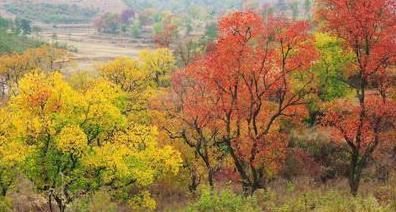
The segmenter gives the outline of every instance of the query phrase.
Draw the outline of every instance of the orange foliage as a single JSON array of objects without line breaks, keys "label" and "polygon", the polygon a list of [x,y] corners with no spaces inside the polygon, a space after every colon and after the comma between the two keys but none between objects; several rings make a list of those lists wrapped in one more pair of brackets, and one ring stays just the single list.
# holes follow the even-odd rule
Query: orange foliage
[{"label": "orange foliage", "polygon": [[[219,23],[219,38],[213,50],[203,58],[198,59],[183,70],[176,73],[173,78],[174,91],[180,102],[184,119],[193,119],[197,126],[217,129],[218,145],[228,147],[225,151],[230,154],[241,178],[243,186],[246,192],[252,192],[256,189],[262,187],[267,176],[278,170],[284,158],[287,141],[287,135],[281,129],[281,121],[287,119],[294,119],[303,112],[304,96],[311,92],[311,78],[307,71],[317,57],[309,32],[309,26],[307,22],[275,18],[271,18],[266,22],[257,14],[253,12],[235,12],[221,19]],[[297,80],[295,76],[300,76],[306,80]]]}]

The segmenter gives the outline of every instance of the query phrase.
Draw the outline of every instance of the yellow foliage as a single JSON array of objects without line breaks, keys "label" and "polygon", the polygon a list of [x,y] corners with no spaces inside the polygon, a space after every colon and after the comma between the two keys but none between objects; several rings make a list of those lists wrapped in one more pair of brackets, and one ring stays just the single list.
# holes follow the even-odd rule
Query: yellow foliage
[{"label": "yellow foliage", "polygon": [[150,73],[144,70],[141,63],[131,58],[124,57],[120,57],[100,67],[99,71],[102,77],[107,80],[121,87],[124,91],[128,93],[128,104],[126,110],[129,111],[141,111],[147,109],[147,102],[151,95],[151,84]]},{"label": "yellow foliage", "polygon": [[72,125],[73,126],[68,126],[62,129],[60,133],[57,137],[57,146],[61,151],[74,154],[74,155],[79,156],[86,153],[87,147],[88,149],[88,144],[87,137],[83,130],[78,126]]},{"label": "yellow foliage", "polygon": [[95,147],[94,150],[95,154],[93,154],[85,160],[85,163],[90,166],[99,167],[103,166],[112,167],[106,171],[106,181],[112,181],[118,177],[122,179],[134,179],[138,185],[145,186],[151,185],[161,173],[170,172],[176,175],[180,167],[181,161],[180,154],[169,146],[161,147],[158,144],[157,140],[158,132],[156,128],[139,125],[131,126],[126,132],[120,132],[116,134],[113,140],[100,147]]},{"label": "yellow foliage", "polygon": [[[104,66],[101,73],[106,77],[97,80],[93,80],[82,90],[73,89],[63,78],[61,74],[56,72],[46,73],[40,70],[35,70],[26,74],[19,82],[18,92],[0,112],[0,134],[0,166],[13,165],[25,162],[27,175],[39,189],[49,189],[44,186],[51,182],[57,182],[56,186],[65,183],[76,183],[69,192],[81,192],[78,190],[97,188],[96,182],[119,187],[134,186],[140,189],[144,189],[166,173],[177,174],[182,163],[181,154],[169,146],[160,146],[158,139],[158,130],[154,127],[133,121],[148,114],[147,108],[139,111],[129,111],[128,105],[133,96],[137,96],[143,104],[148,104],[147,99],[151,92],[151,87],[147,79],[147,74],[133,59],[120,58],[115,61]],[[136,200],[140,199],[145,208],[155,208],[155,201],[151,199],[149,193],[143,193]],[[92,188],[88,186],[80,187],[80,182],[96,184]],[[127,80],[120,84],[118,79]],[[127,120],[129,115],[136,118]],[[131,90],[125,89],[127,84]],[[133,80],[140,81],[137,85]],[[123,77],[117,79],[118,74]]]},{"label": "yellow foliage", "polygon": [[120,85],[122,89],[129,92],[134,91],[140,90],[146,88],[149,81],[149,72],[142,69],[141,64],[137,61],[131,58],[125,57],[120,57],[100,67],[99,71],[104,78],[109,80],[116,84]]},{"label": "yellow foliage", "polygon": [[32,70],[36,69],[40,69],[44,71],[51,71],[57,68],[57,63],[59,59],[64,59],[67,55],[66,51],[56,48],[49,46],[44,46],[39,48],[33,49],[29,49],[24,52],[20,54],[16,54],[16,53],[0,56],[0,76],[2,81],[7,87],[9,94],[16,94],[16,89],[19,81],[24,75]]},{"label": "yellow foliage", "polygon": [[176,60],[173,54],[170,49],[164,48],[160,48],[153,51],[145,50],[144,50],[140,52],[139,57],[142,62],[143,66],[143,70],[145,70],[150,73],[157,85],[160,86],[168,81],[170,72],[175,68]]},{"label": "yellow foliage", "polygon": [[150,192],[146,191],[144,191],[137,195],[129,201],[129,204],[133,209],[138,210],[144,209],[153,210],[156,208],[156,203],[154,199],[151,196]]}]

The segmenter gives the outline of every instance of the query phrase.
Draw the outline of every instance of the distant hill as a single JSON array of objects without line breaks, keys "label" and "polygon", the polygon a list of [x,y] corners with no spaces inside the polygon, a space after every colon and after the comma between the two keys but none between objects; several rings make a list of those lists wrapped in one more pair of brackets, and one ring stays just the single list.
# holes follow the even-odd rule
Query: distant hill
[{"label": "distant hill", "polygon": [[0,4],[15,3],[26,2],[37,3],[41,3],[62,4],[71,4],[69,5],[75,4],[82,7],[93,8],[98,8],[102,12],[108,12],[119,13],[124,10],[126,6],[123,2],[123,0],[0,0]]}]

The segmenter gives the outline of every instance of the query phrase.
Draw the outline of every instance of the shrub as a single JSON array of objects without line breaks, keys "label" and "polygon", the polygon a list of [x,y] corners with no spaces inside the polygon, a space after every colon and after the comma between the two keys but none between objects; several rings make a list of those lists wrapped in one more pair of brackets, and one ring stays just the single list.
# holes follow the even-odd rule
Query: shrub
[{"label": "shrub", "polygon": [[197,201],[188,207],[187,211],[227,211],[231,212],[236,211],[234,212],[241,211],[260,211],[257,201],[255,197],[245,197],[241,195],[236,194],[230,190],[225,190],[218,192],[213,191],[212,193],[210,189],[203,189],[201,195]]},{"label": "shrub", "polygon": [[102,191],[100,191],[89,197],[80,199],[73,203],[71,207],[71,211],[78,211],[85,212],[83,211],[90,212],[88,211],[103,212],[113,212],[117,211],[117,204],[115,203],[111,200],[111,196],[107,193]]},{"label": "shrub", "polygon": [[289,200],[284,204],[277,207],[273,207],[271,211],[287,212],[300,211],[312,211],[335,212],[341,211],[348,212],[362,211],[373,212],[381,212],[394,211],[395,208],[392,208],[389,204],[381,205],[373,196],[365,197],[353,197],[349,195],[344,195],[339,192],[331,191],[324,194],[321,194],[317,192],[313,192],[305,193],[295,198]]},{"label": "shrub", "polygon": [[0,212],[12,211],[12,204],[10,200],[5,197],[0,197]]}]

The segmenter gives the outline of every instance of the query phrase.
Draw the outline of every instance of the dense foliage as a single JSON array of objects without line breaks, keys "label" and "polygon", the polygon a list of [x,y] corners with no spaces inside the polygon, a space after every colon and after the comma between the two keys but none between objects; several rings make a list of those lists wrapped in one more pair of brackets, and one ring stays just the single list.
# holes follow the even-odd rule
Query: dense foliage
[{"label": "dense foliage", "polygon": [[[212,3],[208,1],[125,1],[130,7],[119,14],[105,13],[95,21],[95,26],[100,33],[120,34],[143,39],[148,30],[158,48],[140,51],[135,57],[118,57],[95,66],[92,72],[65,72],[62,66],[69,58],[69,52],[48,45],[15,53],[0,55],[1,104],[0,109],[0,209],[29,211],[47,208],[51,211],[123,211],[127,210],[192,211],[396,211],[395,167],[396,161],[396,86],[395,81],[396,17],[394,0],[317,0],[313,14],[311,1],[279,1],[275,6],[257,1],[229,1]],[[0,19],[0,26],[6,34],[22,36],[31,33],[30,22],[24,18],[11,22]],[[20,207],[21,202],[38,202],[38,206]],[[23,201],[29,187],[32,194]]]}]

